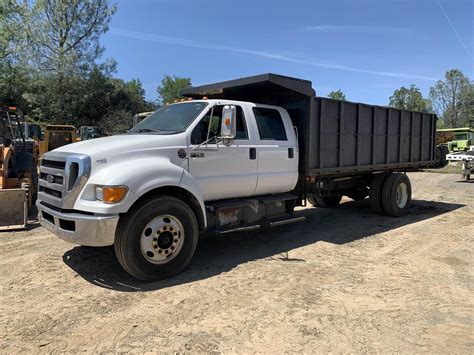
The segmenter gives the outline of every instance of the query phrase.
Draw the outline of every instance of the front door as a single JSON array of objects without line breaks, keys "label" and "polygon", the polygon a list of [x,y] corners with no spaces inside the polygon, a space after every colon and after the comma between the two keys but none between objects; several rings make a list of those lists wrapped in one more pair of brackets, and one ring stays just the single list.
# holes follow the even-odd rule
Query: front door
[{"label": "front door", "polygon": [[[250,196],[254,194],[257,183],[257,159],[254,138],[249,133],[249,125],[241,106],[236,105],[237,113],[236,121],[237,129],[235,140],[230,147],[224,146],[221,142],[217,145],[217,137],[220,132],[221,120],[223,105],[214,105],[194,128],[191,135],[191,145],[189,149],[189,170],[196,180],[205,201]],[[208,143],[203,143],[209,139]]]}]

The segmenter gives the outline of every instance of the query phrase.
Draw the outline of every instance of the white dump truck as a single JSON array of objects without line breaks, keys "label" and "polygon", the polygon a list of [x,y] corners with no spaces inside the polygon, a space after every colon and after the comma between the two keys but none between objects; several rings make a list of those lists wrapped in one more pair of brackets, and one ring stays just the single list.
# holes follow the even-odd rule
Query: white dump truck
[{"label": "white dump truck", "polygon": [[319,207],[336,207],[344,194],[356,200],[369,197],[369,203],[375,212],[398,217],[407,214],[411,199],[411,183],[404,172],[430,166],[434,161],[436,115],[334,100],[317,97],[309,81],[271,74],[257,76],[192,88],[182,91],[187,100],[163,107],[135,126],[126,134],[70,144],[45,154],[40,167],[39,193],[37,204],[41,224],[59,237],[71,243],[88,246],[114,246],[118,261],[128,273],[141,280],[157,280],[172,276],[182,271],[191,260],[201,232],[224,233],[276,226],[303,220],[294,211],[295,206],[306,205],[306,200]]}]

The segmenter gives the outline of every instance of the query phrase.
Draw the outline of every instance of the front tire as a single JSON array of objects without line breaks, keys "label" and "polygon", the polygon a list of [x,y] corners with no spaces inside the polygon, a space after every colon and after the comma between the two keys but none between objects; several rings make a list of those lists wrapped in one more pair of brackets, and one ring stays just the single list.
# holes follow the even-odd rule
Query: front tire
[{"label": "front tire", "polygon": [[121,217],[116,231],[114,247],[117,258],[124,270],[134,277],[144,281],[156,281],[171,277],[181,272],[189,263],[197,246],[199,230],[196,218],[190,207],[182,201],[176,198],[168,196],[157,196],[145,201],[125,215]]}]

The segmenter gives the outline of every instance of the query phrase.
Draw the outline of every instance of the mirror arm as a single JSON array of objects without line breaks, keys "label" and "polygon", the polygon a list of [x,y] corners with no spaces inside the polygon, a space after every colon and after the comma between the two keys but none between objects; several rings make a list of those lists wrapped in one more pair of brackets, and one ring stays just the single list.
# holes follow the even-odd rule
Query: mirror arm
[{"label": "mirror arm", "polygon": [[210,131],[212,123],[214,108],[215,107],[214,105],[211,109],[210,119],[209,121],[207,134],[206,139],[206,145],[205,150],[207,150],[207,147],[209,140]]}]

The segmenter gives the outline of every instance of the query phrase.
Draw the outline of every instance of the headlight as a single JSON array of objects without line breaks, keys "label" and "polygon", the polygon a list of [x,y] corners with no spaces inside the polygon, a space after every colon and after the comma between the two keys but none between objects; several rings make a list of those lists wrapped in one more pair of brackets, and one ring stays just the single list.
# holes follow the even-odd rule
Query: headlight
[{"label": "headlight", "polygon": [[95,191],[95,196],[96,200],[104,201],[102,202],[106,203],[117,203],[122,201],[129,189],[125,186],[96,186]]}]

